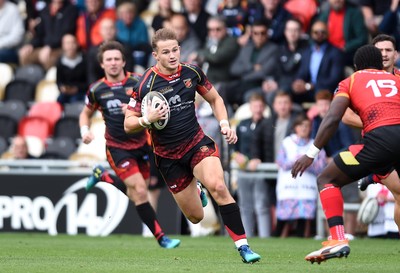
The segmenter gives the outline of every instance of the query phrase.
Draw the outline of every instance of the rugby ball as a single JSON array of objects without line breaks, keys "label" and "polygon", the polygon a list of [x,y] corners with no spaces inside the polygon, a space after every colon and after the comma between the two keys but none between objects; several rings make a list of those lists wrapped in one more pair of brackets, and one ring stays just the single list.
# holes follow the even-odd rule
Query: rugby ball
[{"label": "rugby ball", "polygon": [[377,216],[379,209],[379,205],[377,199],[372,197],[367,197],[362,202],[358,211],[357,218],[358,222],[364,224],[370,224]]},{"label": "rugby ball", "polygon": [[141,110],[142,116],[143,116],[147,115],[148,111],[148,107],[152,107],[153,109],[157,108],[160,104],[164,103],[164,104],[168,109],[165,119],[161,119],[151,124],[150,127],[154,129],[161,130],[165,128],[170,118],[170,111],[168,102],[166,98],[160,93],[156,91],[150,91],[150,92],[146,94],[142,100],[141,106]]}]

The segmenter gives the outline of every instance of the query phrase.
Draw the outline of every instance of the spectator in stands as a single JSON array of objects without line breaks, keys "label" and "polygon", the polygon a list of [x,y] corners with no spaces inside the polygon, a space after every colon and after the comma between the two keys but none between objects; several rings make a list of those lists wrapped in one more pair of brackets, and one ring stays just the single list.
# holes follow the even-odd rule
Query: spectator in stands
[{"label": "spectator in stands", "polygon": [[11,148],[11,155],[10,159],[34,159],[37,158],[29,154],[28,147],[28,145],[26,139],[22,136],[17,135],[12,139]]},{"label": "spectator in stands", "polygon": [[[333,157],[346,148],[353,144],[355,140],[353,130],[342,122],[340,122],[337,131],[324,148],[329,162],[333,159]],[[332,92],[328,90],[322,90],[317,93],[315,98],[317,111],[318,113],[312,120],[312,126],[311,137],[315,138],[319,127],[323,119],[326,115],[329,109],[333,96]],[[360,197],[357,183],[353,183],[342,187],[342,193],[345,203],[360,203]],[[345,230],[347,234],[355,235],[357,224],[357,213],[353,211],[344,211],[345,225]]]},{"label": "spectator in stands", "polygon": [[328,37],[328,41],[333,45],[340,49],[344,52],[345,64],[347,66],[353,67],[353,59],[355,51],[360,47],[368,43],[368,32],[363,21],[359,18],[363,16],[359,7],[352,5],[344,0],[329,0],[330,9],[320,14],[319,19],[327,23],[329,36]]},{"label": "spectator in stands", "polygon": [[133,52],[133,55],[135,64],[140,65],[145,68],[147,68],[148,59],[152,50],[149,41],[148,32],[147,27],[143,20],[139,17],[136,11],[136,7],[134,3],[130,2],[122,2],[117,8],[118,18],[116,22],[116,40],[122,43],[129,52]]},{"label": "spectator in stands", "polygon": [[276,211],[278,223],[275,235],[284,238],[289,236],[292,229],[292,225],[295,224],[296,236],[301,237],[310,237],[312,233],[311,221],[315,219],[317,204],[318,193],[317,176],[326,165],[326,156],[323,148],[320,154],[315,159],[310,169],[309,169],[294,181],[291,174],[291,169],[298,158],[305,153],[310,146],[313,145],[313,140],[310,136],[311,130],[311,122],[306,115],[300,115],[294,120],[293,127],[294,132],[285,138],[284,138],[276,159],[278,167],[278,173],[276,189],[277,201],[277,207]]},{"label": "spectator in stands", "polygon": [[[218,16],[212,16],[207,23],[207,29],[208,33],[205,46],[200,49],[198,53],[193,53],[189,56],[188,61],[189,63],[194,62],[201,66],[206,73],[210,81],[214,85],[218,84],[219,85],[224,84],[233,79],[230,73],[230,67],[233,60],[239,51],[239,46],[237,43],[235,38],[228,35],[224,17]],[[222,92],[221,88],[217,89]]]},{"label": "spectator in stands", "polygon": [[315,95],[318,91],[327,89],[333,93],[340,81],[344,76],[344,65],[343,54],[341,50],[331,44],[328,40],[328,32],[326,23],[322,21],[315,21],[311,27],[311,45],[303,51],[301,64],[296,78],[292,84],[294,103],[315,102]]},{"label": "spectator in stands", "polygon": [[[116,40],[116,33],[115,20],[108,18],[104,18],[101,22],[99,26],[100,35],[103,42],[98,46],[92,46],[88,51],[88,59],[87,63],[88,71],[87,69],[88,84],[93,82],[100,78],[104,77],[104,71],[101,67],[97,57],[98,49],[102,43],[104,43]],[[124,47],[126,52],[126,59],[125,70],[131,72],[133,71],[134,65],[132,54],[128,54],[130,49],[130,48]]]},{"label": "spectator in stands", "polygon": [[301,22],[302,26],[302,30],[304,33],[308,33],[309,31],[310,26],[312,22],[315,18],[318,13],[322,11],[319,6],[322,2],[326,2],[327,0],[323,1],[309,0],[287,0],[284,4],[285,9],[290,12],[293,16],[293,17],[298,19]]},{"label": "spectator in stands", "polygon": [[285,22],[290,18],[294,16],[284,8],[283,4],[284,0],[260,0],[258,7],[254,16],[254,21],[265,20],[269,20],[268,33],[269,40],[276,43],[280,43],[284,41],[284,30]]},{"label": "spectator in stands", "polygon": [[182,0],[183,4],[183,13],[188,19],[188,21],[191,27],[195,32],[203,45],[206,42],[207,34],[207,23],[210,15],[204,8],[203,4],[203,0]]},{"label": "spectator in stands", "polygon": [[171,0],[159,0],[158,3],[158,13],[154,15],[151,25],[152,28],[154,32],[161,28],[165,27],[164,22],[164,21],[168,21],[175,12],[173,11],[172,6]]},{"label": "spectator in stands", "polygon": [[[272,163],[276,162],[277,154],[281,146],[283,139],[291,134],[294,120],[299,113],[298,111],[294,110],[290,94],[283,91],[278,91],[274,99],[271,117],[263,119],[254,131],[254,135],[250,144],[250,160],[248,164],[248,169],[255,171],[260,163]],[[272,219],[275,219],[274,209],[276,204],[276,192],[275,188],[276,184],[276,180],[267,180],[268,184],[268,204],[271,209],[272,215],[271,213]]]},{"label": "spectator in stands", "polygon": [[[268,105],[272,106],[272,103],[277,90],[283,90],[289,93],[293,93],[291,86],[299,69],[302,57],[302,51],[309,45],[307,40],[302,39],[302,24],[297,18],[291,18],[286,21],[284,34],[285,36],[285,41],[279,45],[279,49],[278,56],[279,60],[276,74],[267,76],[263,81],[261,86],[252,90],[248,93],[254,92],[259,93],[264,95]],[[248,100],[245,96],[246,102]]]},{"label": "spectator in stands", "polygon": [[100,29],[101,21],[107,18],[108,19],[116,20],[116,13],[114,9],[108,9],[104,8],[104,0],[85,0],[86,12],[81,13],[77,21],[77,30],[76,35],[80,46],[84,51],[89,50],[93,46],[99,46],[103,42],[103,38],[101,34]]},{"label": "spectator in stands", "polygon": [[227,101],[232,105],[238,104],[239,105],[245,101],[246,93],[254,91],[252,89],[257,88],[262,85],[263,80],[269,77],[272,78],[276,76],[278,59],[278,46],[269,40],[268,33],[268,26],[266,21],[262,20],[253,23],[251,30],[251,38],[244,47],[242,47],[238,55],[234,60],[231,66],[230,72],[237,80],[228,85],[229,93],[226,97]]},{"label": "spectator in stands", "polygon": [[369,32],[370,36],[374,37],[374,36],[378,34],[378,27],[381,21],[382,21],[383,15],[386,11],[390,9],[391,4],[391,0],[359,0],[359,4],[361,8],[363,15],[365,24]]},{"label": "spectator in stands", "polygon": [[180,45],[181,61],[183,62],[187,62],[191,53],[196,52],[200,49],[201,43],[199,39],[194,32],[190,27],[186,17],[182,14],[175,14],[171,16],[169,21],[170,27],[175,31],[178,41]]},{"label": "spectator in stands", "polygon": [[76,29],[76,20],[78,16],[78,9],[67,0],[51,0],[47,6],[39,14],[40,21],[35,28],[35,32],[31,41],[19,49],[19,61],[21,66],[35,63],[42,65],[45,70],[46,70],[55,65],[62,52],[61,47],[61,42],[63,35],[70,33],[71,34],[75,33]]},{"label": "spectator in stands", "polygon": [[[390,8],[384,13],[383,18],[378,28],[380,32],[394,37],[396,41],[400,41],[400,22],[399,17],[400,15],[399,0],[392,0]],[[399,51],[400,49],[400,43],[397,43],[396,50]],[[397,63],[399,63],[398,60]]]},{"label": "spectator in stands", "polygon": [[78,101],[83,101],[88,87],[87,74],[87,62],[85,54],[82,53],[80,49],[75,36],[71,34],[65,34],[62,40],[62,48],[63,52],[56,65],[56,80],[60,93],[57,101],[62,104],[75,102]]},{"label": "spectator in stands", "polygon": [[[271,231],[271,224],[270,209],[268,205],[268,186],[266,181],[262,178],[245,178],[239,177],[237,183],[238,202],[242,215],[242,219],[245,230],[248,237],[253,237],[257,235],[262,238],[270,237]],[[234,152],[232,155],[232,160],[239,166],[244,169],[247,167],[248,160],[250,156],[250,148],[252,141],[254,131],[263,119],[263,115],[265,108],[265,101],[262,95],[255,93],[250,96],[249,102],[251,117],[240,121],[237,127],[238,142],[234,145]]]},{"label": "spectator in stands", "polygon": [[18,59],[17,48],[22,42],[24,37],[25,31],[23,20],[19,12],[17,5],[12,2],[8,0],[0,0],[0,62],[5,63],[11,63],[18,64]]},{"label": "spectator in stands", "polygon": [[245,33],[245,29],[248,24],[247,1],[239,0],[221,0],[217,10],[218,14],[226,18],[226,22],[228,33],[231,36],[236,37],[240,37]]}]

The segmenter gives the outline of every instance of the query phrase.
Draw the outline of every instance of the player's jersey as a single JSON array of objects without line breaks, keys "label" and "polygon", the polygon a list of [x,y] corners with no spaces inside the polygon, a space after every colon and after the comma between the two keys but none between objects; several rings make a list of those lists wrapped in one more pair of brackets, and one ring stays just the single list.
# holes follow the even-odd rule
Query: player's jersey
[{"label": "player's jersey", "polygon": [[132,134],[126,134],[124,130],[124,115],[121,107],[123,103],[128,104],[135,85],[138,81],[139,76],[129,73],[128,72],[123,81],[116,83],[112,83],[103,78],[92,84],[89,88],[86,99],[86,104],[89,108],[101,111],[106,127],[105,137],[107,146],[125,149],[128,150],[135,149],[144,145],[147,140],[146,132],[144,131]]},{"label": "player's jersey", "polygon": [[365,69],[356,72],[349,77],[339,83],[339,87],[334,96],[347,96],[350,100],[350,108],[359,115],[363,123],[363,128],[365,133],[374,129],[382,126],[400,124],[400,96],[399,92],[400,86],[400,78],[390,73],[381,70],[369,69]]},{"label": "player's jersey", "polygon": [[155,66],[146,70],[139,82],[137,90],[139,92],[132,97],[140,104],[144,96],[151,91],[156,91],[161,93],[168,101],[170,109],[170,119],[165,128],[159,131],[154,129],[150,131],[155,154],[164,157],[175,159],[180,158],[203,138],[204,134],[197,120],[195,110],[195,98],[196,92],[202,95],[208,92],[212,86],[202,70],[197,66],[181,63],[176,74],[170,75],[166,75],[161,73]]},{"label": "player's jersey", "polygon": [[396,68],[393,69],[393,74],[398,77],[400,77],[400,70]]}]

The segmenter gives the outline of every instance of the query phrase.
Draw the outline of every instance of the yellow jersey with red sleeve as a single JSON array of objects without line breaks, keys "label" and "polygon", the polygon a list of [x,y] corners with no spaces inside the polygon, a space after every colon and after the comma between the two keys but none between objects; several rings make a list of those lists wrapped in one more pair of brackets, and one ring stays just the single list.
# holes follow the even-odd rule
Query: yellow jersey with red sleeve
[{"label": "yellow jersey with red sleeve", "polygon": [[399,92],[400,88],[400,77],[394,75],[382,70],[370,69],[366,69],[355,72],[349,77],[339,83],[339,86],[335,93],[335,97],[342,96],[349,98],[350,102],[350,108],[359,115],[363,123],[365,133],[366,133],[378,127],[400,124],[400,96]]}]

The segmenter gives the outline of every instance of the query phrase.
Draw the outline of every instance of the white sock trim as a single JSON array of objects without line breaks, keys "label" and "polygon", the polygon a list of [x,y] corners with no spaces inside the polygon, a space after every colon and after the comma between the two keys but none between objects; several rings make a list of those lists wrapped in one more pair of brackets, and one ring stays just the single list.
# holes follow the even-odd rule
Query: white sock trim
[{"label": "white sock trim", "polygon": [[243,245],[248,245],[248,243],[247,239],[241,239],[237,241],[235,241],[235,245],[237,249],[238,248],[242,246]]}]

